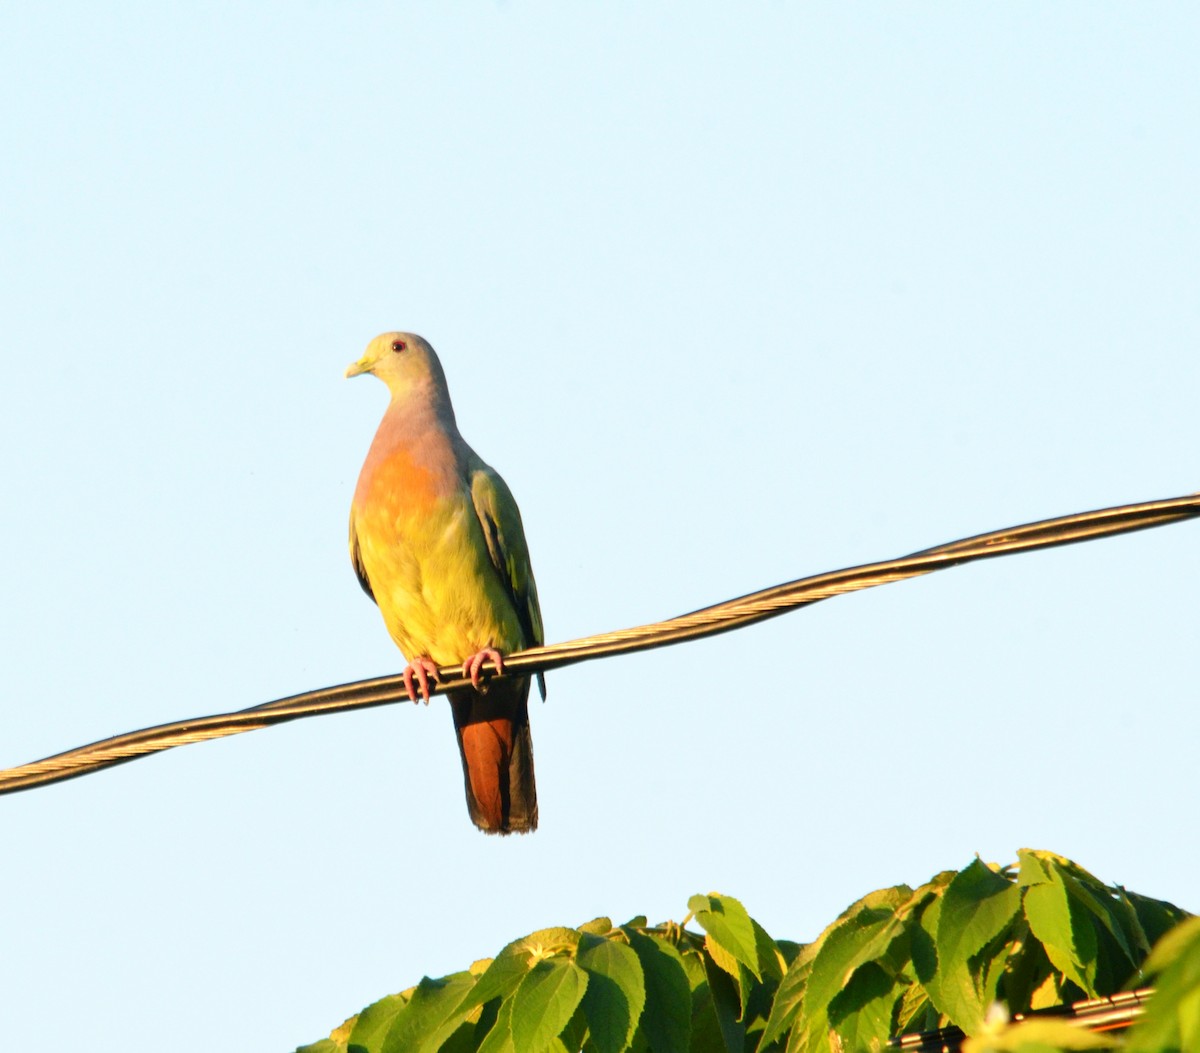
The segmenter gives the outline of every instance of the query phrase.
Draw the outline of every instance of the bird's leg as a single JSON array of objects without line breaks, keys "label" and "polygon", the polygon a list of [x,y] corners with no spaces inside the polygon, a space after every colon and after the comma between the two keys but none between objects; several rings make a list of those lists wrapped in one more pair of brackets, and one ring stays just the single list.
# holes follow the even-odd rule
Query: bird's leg
[{"label": "bird's leg", "polygon": [[418,700],[417,695],[417,687],[427,705],[430,700],[430,693],[429,682],[430,676],[436,683],[438,679],[438,667],[428,656],[422,656],[407,665],[402,674],[405,687],[409,697],[415,704]]},{"label": "bird's leg", "polygon": [[464,661],[462,667],[463,675],[469,678],[474,688],[479,689],[480,685],[481,668],[484,662],[490,660],[495,663],[497,674],[503,674],[503,658],[499,651],[490,647],[485,647]]}]

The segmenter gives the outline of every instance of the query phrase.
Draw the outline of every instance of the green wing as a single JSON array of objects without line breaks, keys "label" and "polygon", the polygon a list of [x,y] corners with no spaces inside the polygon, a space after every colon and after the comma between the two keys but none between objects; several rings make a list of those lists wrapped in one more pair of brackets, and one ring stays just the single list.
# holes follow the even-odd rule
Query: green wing
[{"label": "green wing", "polygon": [[351,557],[354,570],[360,585],[366,594],[374,601],[376,598],[361,557],[361,550],[356,528],[355,518],[352,512],[350,519],[349,544]]},{"label": "green wing", "polygon": [[[508,592],[526,637],[526,646],[539,646],[544,643],[543,627],[535,582],[518,506],[503,479],[488,466],[480,462],[471,469],[470,481],[473,505],[482,527],[491,560]],[[544,677],[538,673],[539,688],[544,699],[545,695]]]}]

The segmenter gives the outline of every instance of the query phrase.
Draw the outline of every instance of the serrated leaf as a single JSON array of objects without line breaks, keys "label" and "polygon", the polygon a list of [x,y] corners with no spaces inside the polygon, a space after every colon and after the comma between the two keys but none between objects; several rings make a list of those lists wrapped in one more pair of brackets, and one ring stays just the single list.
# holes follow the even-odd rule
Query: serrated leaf
[{"label": "serrated leaf", "polygon": [[387,1032],[382,1048],[384,1053],[436,1053],[460,1025],[467,1014],[459,1009],[465,995],[476,983],[476,978],[466,971],[438,979],[423,978],[411,995],[407,1004],[395,1018]]},{"label": "serrated leaf", "polygon": [[1145,964],[1146,974],[1154,978],[1154,992],[1144,1014],[1131,1030],[1127,1042],[1128,1053],[1156,1053],[1160,1050],[1194,1050],[1200,1047],[1200,918],[1190,918],[1165,934],[1156,944]]},{"label": "serrated leaf", "polygon": [[828,1013],[830,1026],[841,1040],[843,1049],[856,1051],[879,1050],[885,1047],[891,1034],[895,1008],[903,992],[902,986],[880,966],[874,963],[867,963],[856,971],[848,985],[830,1002]]},{"label": "serrated leaf", "polygon": [[563,957],[555,957],[538,961],[524,978],[511,997],[512,1006],[511,1029],[515,1053],[542,1053],[569,1023],[588,986],[588,975],[573,962]]},{"label": "serrated leaf", "polygon": [[694,896],[689,899],[688,906],[695,916],[698,923],[723,949],[748,968],[754,976],[761,980],[761,974],[757,958],[757,945],[752,921],[742,904],[732,897],[714,894],[707,896]]},{"label": "serrated leaf", "polygon": [[1169,930],[1186,918],[1190,916],[1187,912],[1168,902],[1154,899],[1132,892],[1122,890],[1136,912],[1148,940],[1152,947]]},{"label": "serrated leaf", "polygon": [[465,995],[458,1009],[465,1014],[495,998],[507,998],[516,988],[529,971],[532,964],[530,952],[523,939],[510,942],[479,974],[476,969],[484,962],[475,962],[470,971],[478,976],[476,984]]},{"label": "serrated leaf", "polygon": [[927,905],[920,915],[918,925],[912,930],[911,951],[914,970],[921,983],[927,985],[935,980],[938,966],[935,937],[940,918],[942,899],[939,895]]},{"label": "serrated leaf", "polygon": [[480,1044],[480,1034],[476,1024],[469,1020],[462,1023],[444,1039],[438,1049],[437,1053],[476,1053]]},{"label": "serrated leaf", "polygon": [[792,1032],[801,1031],[808,1046],[819,1050],[826,1047],[831,1003],[852,980],[854,972],[863,964],[862,952],[865,947],[878,946],[876,941],[880,934],[891,929],[896,921],[893,909],[886,907],[864,907],[851,917],[838,923],[823,935],[823,942],[814,959],[805,990],[800,1014]]},{"label": "serrated leaf", "polygon": [[512,999],[506,999],[501,1004],[491,1028],[484,1037],[479,1046],[477,1053],[513,1053],[514,1047],[511,1031],[512,1005]]},{"label": "serrated leaf", "polygon": [[641,963],[635,951],[619,941],[588,935],[581,942],[576,962],[588,975],[587,989],[582,1004],[593,1046],[598,1053],[622,1053],[631,1043],[635,1029],[645,1007],[646,995]]},{"label": "serrated leaf", "polygon": [[911,950],[914,969],[936,1010],[967,1032],[976,1029],[982,1022],[985,1009],[981,993],[966,959],[955,958],[943,963],[937,950],[936,936],[941,924],[941,915],[945,902],[944,894],[931,901],[921,914],[919,925],[911,930]]},{"label": "serrated leaf", "polygon": [[1052,971],[1046,973],[1042,981],[1030,994],[1029,1003],[1031,1010],[1047,1009],[1064,1003],[1063,982],[1060,972]]},{"label": "serrated leaf", "polygon": [[745,1045],[745,1028],[740,1021],[742,1008],[735,984],[731,977],[713,964],[712,959],[706,957],[704,963],[717,1022],[726,1048],[731,1051],[742,1051]]},{"label": "serrated leaf", "polygon": [[408,999],[405,994],[395,994],[383,998],[364,1009],[359,1015],[348,1039],[347,1046],[349,1053],[382,1053],[384,1040],[393,1021],[407,1003]]},{"label": "serrated leaf", "polygon": [[1050,865],[1055,861],[1062,858],[1042,851],[1027,849],[1018,849],[1019,869],[1017,883],[1019,887],[1034,886],[1051,880]]},{"label": "serrated leaf", "polygon": [[778,983],[787,969],[787,961],[776,943],[757,922],[751,919],[755,936],[756,948],[756,953],[764,983]]},{"label": "serrated leaf", "polygon": [[1018,886],[996,873],[977,859],[957,874],[944,891],[935,938],[939,963],[944,965],[961,959],[964,963],[999,935],[1017,917],[1021,904],[1021,892]]},{"label": "serrated leaf", "polygon": [[1024,894],[1024,913],[1033,934],[1042,944],[1052,965],[1091,997],[1097,996],[1094,985],[1096,950],[1096,937],[1089,918],[1078,905],[1073,909],[1066,887],[1055,872],[1049,881],[1026,887]]},{"label": "serrated leaf", "polygon": [[897,1033],[901,1035],[911,1032],[931,1029],[935,1027],[939,1017],[923,986],[918,983],[911,983],[904,990],[897,1013],[896,1022]]},{"label": "serrated leaf", "polygon": [[730,1053],[724,1039],[708,977],[705,955],[696,950],[687,949],[681,955],[688,980],[691,1000],[691,1024],[689,1053]]},{"label": "serrated leaf", "polygon": [[574,1012],[569,1023],[558,1037],[557,1041],[561,1042],[564,1047],[577,1053],[585,1047],[585,1040],[588,1033],[588,1024],[581,1004]]},{"label": "serrated leaf", "polygon": [[[1113,891],[1100,883],[1083,869],[1073,865],[1061,871],[1061,876],[1070,897],[1085,907],[1114,940],[1126,958],[1129,968],[1136,966],[1138,959],[1133,949],[1137,944],[1140,925],[1135,928],[1127,927],[1124,914],[1119,903],[1114,898]],[[1114,961],[1113,968],[1122,972]]]},{"label": "serrated leaf", "polygon": [[798,956],[792,963],[783,977],[776,991],[761,1042],[761,1046],[767,1046],[776,1041],[792,1027],[802,1007],[804,995],[812,964],[812,958],[807,956]]},{"label": "serrated leaf", "polygon": [[631,947],[636,954],[642,967],[645,990],[645,1008],[640,1024],[653,1053],[676,1053],[689,1047],[691,1024],[691,991],[682,957],[674,946],[662,939],[634,932],[627,932]]},{"label": "serrated leaf", "polygon": [[[1144,964],[1144,970],[1149,976],[1163,972],[1176,963],[1182,961],[1187,965],[1200,970],[1200,917],[1192,917],[1175,926],[1158,941]],[[1196,980],[1200,984],[1200,971],[1196,975]]]},{"label": "serrated leaf", "polygon": [[580,934],[578,930],[566,927],[558,926],[536,931],[516,942],[517,946],[530,954],[535,961],[566,952],[573,952],[580,940]]},{"label": "serrated leaf", "polygon": [[733,982],[738,996],[739,1008],[737,1019],[741,1020],[745,1010],[753,980],[747,969],[707,933],[704,940],[704,947],[709,957]]}]

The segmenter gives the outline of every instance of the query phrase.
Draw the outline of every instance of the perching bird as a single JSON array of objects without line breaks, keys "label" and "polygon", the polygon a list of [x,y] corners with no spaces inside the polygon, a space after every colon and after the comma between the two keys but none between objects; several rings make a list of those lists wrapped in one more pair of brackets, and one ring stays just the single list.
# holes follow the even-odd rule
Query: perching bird
[{"label": "perching bird", "polygon": [[345,371],[348,377],[370,372],[386,383],[392,396],[359,476],[350,515],[350,555],[363,590],[377,602],[389,632],[408,662],[403,679],[414,702],[418,688],[428,703],[430,678],[439,666],[461,664],[474,687],[448,692],[463,766],[468,809],[473,822],[487,833],[527,832],[536,829],[538,815],[528,708],[529,678],[505,678],[480,685],[480,666],[490,658],[502,670],[502,655],[544,642],[539,603],[518,507],[506,483],[465,442],[458,431],[442,367],[432,347],[420,335],[392,331],[372,339],[362,357]]}]

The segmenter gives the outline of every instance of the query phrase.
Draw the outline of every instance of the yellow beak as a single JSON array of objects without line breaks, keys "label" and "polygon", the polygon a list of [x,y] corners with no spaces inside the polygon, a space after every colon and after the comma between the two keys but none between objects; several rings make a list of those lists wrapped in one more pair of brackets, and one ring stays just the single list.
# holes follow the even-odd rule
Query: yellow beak
[{"label": "yellow beak", "polygon": [[371,363],[364,358],[357,361],[348,366],[344,374],[344,378],[351,378],[370,371],[371,367]]}]

